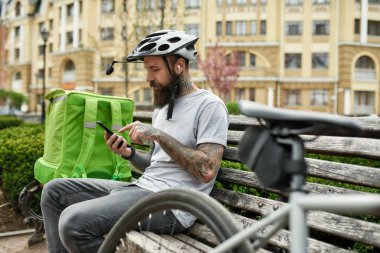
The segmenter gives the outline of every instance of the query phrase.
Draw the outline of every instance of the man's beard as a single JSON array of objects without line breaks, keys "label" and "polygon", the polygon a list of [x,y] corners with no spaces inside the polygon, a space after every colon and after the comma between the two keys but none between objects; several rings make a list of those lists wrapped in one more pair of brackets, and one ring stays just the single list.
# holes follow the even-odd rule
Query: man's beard
[{"label": "man's beard", "polygon": [[181,84],[181,80],[180,76],[175,74],[175,76],[172,76],[168,86],[164,87],[154,82],[150,82],[150,87],[161,87],[158,89],[154,89],[153,94],[154,92],[154,106],[160,108],[164,106],[169,103],[172,96],[172,91],[176,84],[178,88],[176,90],[175,99],[178,95],[180,90]]}]

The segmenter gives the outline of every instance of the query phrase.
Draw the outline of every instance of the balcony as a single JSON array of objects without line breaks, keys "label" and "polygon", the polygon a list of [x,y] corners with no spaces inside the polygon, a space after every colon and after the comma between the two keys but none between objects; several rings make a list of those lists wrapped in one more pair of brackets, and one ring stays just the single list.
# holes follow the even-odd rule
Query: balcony
[{"label": "balcony", "polygon": [[377,80],[376,76],[376,72],[375,69],[365,68],[355,68],[355,78],[356,80],[369,81],[375,81]]}]

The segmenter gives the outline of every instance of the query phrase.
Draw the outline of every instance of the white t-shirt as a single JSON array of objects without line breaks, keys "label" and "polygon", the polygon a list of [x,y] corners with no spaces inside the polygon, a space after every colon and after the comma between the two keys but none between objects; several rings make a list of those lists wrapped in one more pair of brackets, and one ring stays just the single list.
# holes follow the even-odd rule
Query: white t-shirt
[{"label": "white t-shirt", "polygon": [[[181,143],[191,148],[196,149],[199,144],[206,143],[214,143],[226,146],[227,142],[227,134],[229,122],[228,117],[228,112],[222,100],[218,97],[206,90],[200,89],[185,96],[176,99],[175,102],[172,119],[166,121],[168,105],[154,111],[152,122],[153,127],[157,128],[171,136]],[[185,169],[178,165],[161,147],[156,141],[155,148],[152,155],[151,164],[145,171],[135,184],[143,188],[156,192],[160,190],[177,187],[189,187],[208,194],[210,193],[215,181],[215,177],[210,183],[204,183],[192,175]],[[195,218],[185,212],[173,211],[176,217],[184,227],[190,227],[193,223]]]}]

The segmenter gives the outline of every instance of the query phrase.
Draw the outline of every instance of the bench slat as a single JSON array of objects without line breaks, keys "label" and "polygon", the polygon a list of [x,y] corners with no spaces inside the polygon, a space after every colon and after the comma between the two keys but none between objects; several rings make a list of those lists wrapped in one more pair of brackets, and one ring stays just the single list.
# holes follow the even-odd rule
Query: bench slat
[{"label": "bench slat", "polygon": [[191,245],[195,248],[202,252],[209,252],[212,248],[207,245],[200,242],[190,237],[185,235],[186,234],[177,234],[173,235],[173,237],[180,241],[181,241],[187,244]]},{"label": "bench slat", "polygon": [[351,183],[363,186],[373,187],[376,188],[380,188],[380,168],[375,168],[357,165],[346,164],[335,162],[321,160],[309,158],[306,158],[307,167],[307,171],[309,175],[318,177],[326,179],[337,180],[342,182]]},{"label": "bench slat", "polygon": [[[324,154],[327,155],[339,155],[346,156],[367,158],[371,159],[380,160],[380,139],[356,138],[336,137],[324,136],[320,136],[315,140],[310,142],[306,142],[305,145],[306,151],[310,153]],[[234,145],[238,144],[242,137],[243,133],[236,131],[228,131],[228,143]],[[311,140],[316,136],[307,136],[303,135],[302,137],[306,140]],[[233,159],[239,161],[238,157],[230,157]],[[238,148],[231,148],[234,149]]]},{"label": "bench slat", "polygon": [[180,253],[200,253],[202,252],[197,249],[196,249],[189,244],[186,244],[170,236],[166,235],[160,235],[150,232],[142,232],[142,235],[143,234],[152,240],[160,245],[166,249],[162,250],[161,248],[161,252],[166,252],[165,250],[167,250],[171,252]]},{"label": "bench slat", "polygon": [[[248,171],[244,171],[228,168],[221,168],[216,179],[222,182],[233,183],[245,186],[261,189],[272,192],[277,193],[284,193],[276,189],[270,188],[265,188],[261,183],[255,173]],[[305,189],[311,193],[316,193],[321,194],[325,193],[332,194],[332,193],[339,194],[366,194],[366,193],[349,189],[326,185],[314,183],[306,183]]]},{"label": "bench slat", "polygon": [[[380,247],[380,225],[348,217],[321,211],[309,211],[307,217],[309,226],[317,230],[325,232],[347,239],[352,239],[356,241],[377,246]],[[225,204],[264,215],[268,215],[270,213],[287,204],[282,202],[277,201],[246,194],[223,189],[214,188],[212,192],[212,196],[219,201]]]},{"label": "bench slat", "polygon": [[[308,245],[308,252],[323,252],[346,253],[355,252],[353,251],[347,250],[333,245],[328,243],[317,240],[309,237],[307,241]],[[280,229],[275,235],[270,238],[269,243],[278,247],[288,250],[290,245],[290,232],[284,229]],[[251,219],[235,214],[233,215],[241,225],[244,228],[250,227],[258,223],[258,221]]]}]

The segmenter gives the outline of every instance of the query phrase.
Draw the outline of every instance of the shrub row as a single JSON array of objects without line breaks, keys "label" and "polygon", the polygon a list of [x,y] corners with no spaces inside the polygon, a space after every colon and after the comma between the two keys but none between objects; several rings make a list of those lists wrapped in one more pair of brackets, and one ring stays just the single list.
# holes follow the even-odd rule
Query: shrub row
[{"label": "shrub row", "polygon": [[23,122],[23,120],[14,116],[2,115],[0,117],[0,130],[3,129],[14,126],[18,126],[22,124]]},{"label": "shrub row", "polygon": [[2,188],[6,197],[12,204],[16,204],[19,195],[22,189],[34,179],[34,164],[37,159],[43,155],[44,139],[44,127],[40,125],[25,125],[23,126],[13,127],[1,130],[0,133],[0,185]]}]

